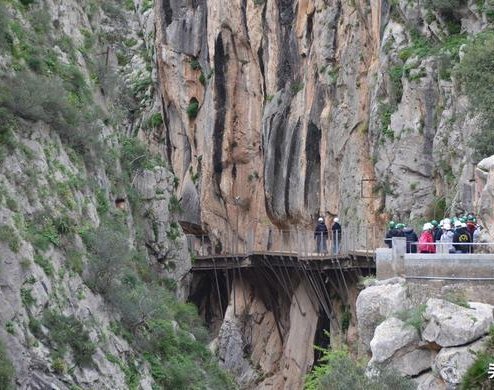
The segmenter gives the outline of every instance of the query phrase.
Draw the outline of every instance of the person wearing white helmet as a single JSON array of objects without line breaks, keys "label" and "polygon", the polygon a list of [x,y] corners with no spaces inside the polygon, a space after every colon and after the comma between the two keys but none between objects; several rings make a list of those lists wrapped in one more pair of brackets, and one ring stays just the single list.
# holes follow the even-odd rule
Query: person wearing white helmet
[{"label": "person wearing white helmet", "polygon": [[342,231],[341,226],[339,222],[339,218],[335,217],[333,220],[333,224],[331,228],[332,232],[333,248],[333,254],[338,254],[340,250],[342,234]]},{"label": "person wearing white helmet", "polygon": [[323,217],[319,217],[318,222],[316,226],[314,234],[314,238],[316,241],[316,252],[321,253],[327,253],[327,248],[328,230]]},{"label": "person wearing white helmet", "polygon": [[438,251],[442,253],[452,253],[456,252],[452,244],[453,242],[453,238],[454,234],[450,223],[445,223],[443,226],[443,234],[441,235],[440,242],[442,244],[438,247]]},{"label": "person wearing white helmet", "polygon": [[466,227],[466,224],[462,222],[457,220],[455,223],[455,229],[453,237],[453,245],[456,253],[471,253],[472,245],[471,246],[472,241],[472,237]]}]

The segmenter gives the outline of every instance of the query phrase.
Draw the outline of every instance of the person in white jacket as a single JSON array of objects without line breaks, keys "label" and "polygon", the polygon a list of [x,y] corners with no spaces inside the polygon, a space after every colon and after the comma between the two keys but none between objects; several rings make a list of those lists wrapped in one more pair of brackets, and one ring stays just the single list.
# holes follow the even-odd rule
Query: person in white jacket
[{"label": "person in white jacket", "polygon": [[452,250],[454,254],[453,240],[454,232],[452,231],[451,224],[447,223],[443,225],[443,234],[441,235],[439,249],[440,249],[440,253],[450,253]]}]

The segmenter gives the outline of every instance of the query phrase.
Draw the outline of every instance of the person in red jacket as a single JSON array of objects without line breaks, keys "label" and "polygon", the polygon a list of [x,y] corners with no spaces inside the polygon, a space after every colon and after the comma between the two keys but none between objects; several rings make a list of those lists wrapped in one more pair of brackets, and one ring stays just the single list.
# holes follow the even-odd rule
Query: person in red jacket
[{"label": "person in red jacket", "polygon": [[423,231],[420,237],[419,236],[418,252],[421,253],[434,253],[436,252],[436,248],[434,242],[434,238],[432,232],[433,228],[434,228],[432,224],[430,223],[426,223],[423,227]]}]

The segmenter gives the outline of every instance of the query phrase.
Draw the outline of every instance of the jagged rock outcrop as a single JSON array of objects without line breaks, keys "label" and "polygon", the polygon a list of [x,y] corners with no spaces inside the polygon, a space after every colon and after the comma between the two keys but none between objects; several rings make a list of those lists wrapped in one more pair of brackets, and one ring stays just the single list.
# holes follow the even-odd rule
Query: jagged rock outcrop
[{"label": "jagged rock outcrop", "polygon": [[435,358],[434,365],[434,369],[446,383],[447,385],[452,386],[460,384],[463,376],[467,370],[476,360],[476,353],[485,350],[486,339],[481,339],[477,341],[461,347],[442,348]]},{"label": "jagged rock outcrop", "polygon": [[[344,226],[374,225],[391,214],[400,219],[412,220],[428,214],[443,200],[461,210],[473,209],[471,151],[466,140],[477,131],[477,122],[469,113],[468,103],[451,76],[451,69],[459,59],[457,46],[446,47],[452,24],[468,34],[475,34],[488,26],[481,10],[471,1],[446,15],[442,10],[416,2],[354,2],[313,0],[278,3],[272,0],[222,3],[201,0],[193,3],[183,1],[157,3],[156,12],[158,66],[165,122],[164,127],[168,157],[180,182],[178,190],[185,206],[184,220],[207,227],[219,238],[238,226],[241,239],[246,240],[251,228],[259,242],[272,224],[286,228],[293,225],[309,228],[317,214],[340,215]],[[421,52],[415,42],[420,39],[431,41]],[[361,226],[355,239],[364,241],[365,232]],[[455,158],[448,152],[455,150]]]},{"label": "jagged rock outcrop", "polygon": [[467,344],[476,340],[487,333],[494,320],[493,315],[493,306],[486,304],[473,302],[469,303],[470,308],[465,308],[443,300],[435,299],[431,298],[427,303],[427,307],[423,318],[428,322],[423,331],[422,336],[427,342],[434,342],[443,347],[457,346]]},{"label": "jagged rock outcrop", "polygon": [[223,366],[233,373],[243,388],[278,388],[297,389],[303,387],[303,377],[312,366],[314,356],[312,349],[317,323],[318,312],[313,304],[315,298],[308,285],[302,281],[296,288],[290,301],[280,297],[276,308],[265,302],[266,296],[260,291],[256,291],[260,286],[253,281],[249,281],[244,274],[243,280],[237,279],[233,282],[230,299],[218,337],[218,354]]},{"label": "jagged rock outcrop", "polygon": [[359,340],[367,350],[374,335],[374,330],[382,321],[396,312],[409,308],[411,304],[407,297],[407,291],[404,283],[404,279],[398,280],[390,280],[390,284],[382,284],[366,288],[357,296],[356,310],[358,322]]},{"label": "jagged rock outcrop", "polygon": [[[437,298],[431,298],[424,303],[394,312],[390,312],[382,323],[369,329],[362,329],[363,324],[369,324],[368,318],[372,313],[358,312],[359,329],[363,330],[365,334],[372,334],[370,345],[372,357],[368,365],[368,370],[391,369],[398,371],[401,375],[414,377],[419,389],[432,389],[453,388],[461,382],[461,378],[475,359],[475,353],[486,350],[486,336],[494,322],[492,305],[470,302],[468,308]],[[380,286],[374,286],[364,289],[360,295],[370,295],[365,290],[371,290],[372,296],[389,295],[389,285],[406,289],[406,285],[385,284],[383,280]],[[421,296],[409,291],[406,298],[415,303]],[[390,307],[384,303],[385,310]],[[392,278],[389,282],[395,282]]]}]

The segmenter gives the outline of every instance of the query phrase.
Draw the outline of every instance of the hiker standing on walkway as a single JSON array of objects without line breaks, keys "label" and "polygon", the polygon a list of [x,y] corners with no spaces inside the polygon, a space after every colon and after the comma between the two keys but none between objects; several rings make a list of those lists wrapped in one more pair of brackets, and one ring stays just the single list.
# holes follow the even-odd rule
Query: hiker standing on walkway
[{"label": "hiker standing on walkway", "polygon": [[339,223],[339,218],[335,217],[333,221],[335,221],[334,222],[331,229],[332,229],[333,249],[333,254],[338,254],[340,251],[342,232],[341,226]]},{"label": "hiker standing on walkway", "polygon": [[416,244],[418,240],[417,234],[415,232],[412,227],[408,227],[406,225],[403,229],[403,232],[406,239],[406,253],[417,253],[417,248]]},{"label": "hiker standing on walkway", "polygon": [[423,227],[423,231],[419,239],[418,249],[419,253],[435,253],[436,251],[434,240],[432,232],[434,227],[431,223],[425,223]]},{"label": "hiker standing on walkway", "polygon": [[318,222],[316,226],[314,234],[314,238],[316,241],[316,252],[321,253],[327,253],[327,247],[328,231],[327,227],[324,222],[324,220],[322,217],[318,217]]},{"label": "hiker standing on walkway", "polygon": [[455,229],[453,239],[453,245],[456,253],[471,253],[472,245],[471,247],[472,238],[466,227],[466,224],[459,221],[455,221]]}]

